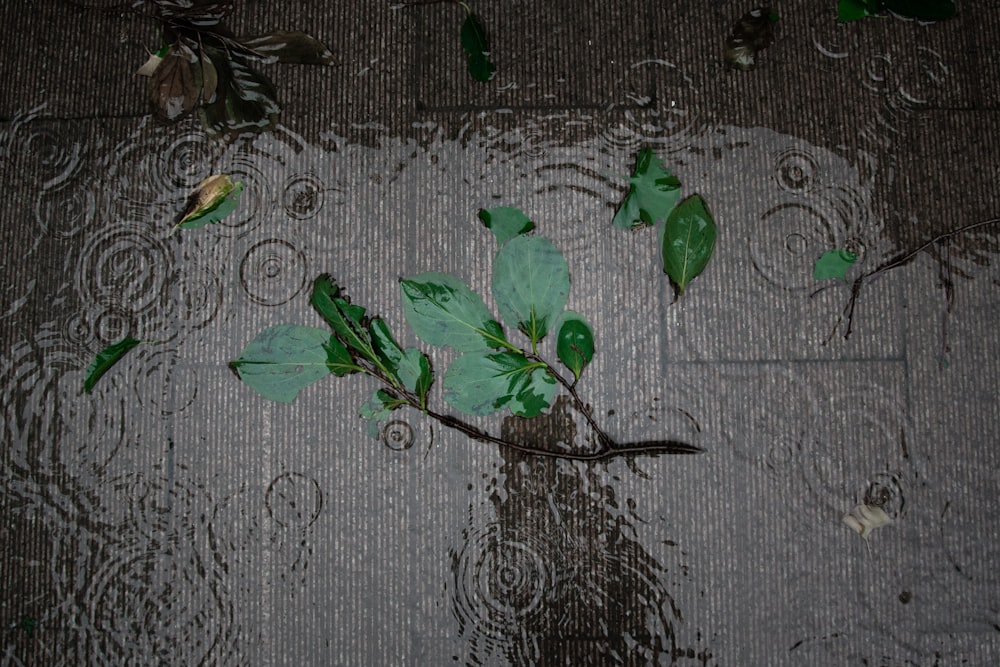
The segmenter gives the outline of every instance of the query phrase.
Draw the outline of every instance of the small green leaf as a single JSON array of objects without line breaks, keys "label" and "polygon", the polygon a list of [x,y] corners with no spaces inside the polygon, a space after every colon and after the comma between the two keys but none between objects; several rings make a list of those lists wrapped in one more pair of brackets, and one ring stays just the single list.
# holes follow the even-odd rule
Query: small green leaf
[{"label": "small green leaf", "polygon": [[879,10],[874,7],[875,3],[867,0],[839,0],[838,9],[838,20],[842,22],[847,22],[859,20],[865,17],[877,14]]},{"label": "small green leaf", "polygon": [[682,295],[687,284],[704,270],[713,254],[717,235],[717,228],[702,198],[698,195],[693,195],[680,202],[667,219],[663,229],[661,249],[661,256],[664,270],[677,286]]},{"label": "small green leaf", "polygon": [[817,259],[814,265],[813,278],[819,280],[835,278],[839,279],[846,280],[846,270],[856,261],[857,257],[855,253],[842,249],[826,251],[821,257]]},{"label": "small green leaf", "polygon": [[126,337],[100,351],[86,370],[84,387],[85,393],[91,394],[93,388],[101,377],[129,351],[142,342],[132,338]]},{"label": "small green leaf", "polygon": [[486,32],[478,18],[475,14],[469,12],[461,28],[461,43],[468,57],[468,70],[471,76],[478,81],[485,82],[491,80],[495,73],[495,66],[489,59],[490,52]]},{"label": "small green leaf", "polygon": [[447,370],[444,378],[445,400],[458,410],[470,415],[485,415],[507,407],[516,415],[524,417],[536,416],[549,406],[557,388],[556,381],[545,369],[545,364],[529,361],[522,353],[504,350],[500,352],[471,352],[458,357]]},{"label": "small green leaf", "polygon": [[534,223],[519,209],[512,207],[497,207],[489,209],[481,209],[478,213],[479,218],[486,227],[492,231],[500,245],[515,236],[526,233],[534,229]]},{"label": "small green leaf", "polygon": [[241,380],[264,397],[275,401],[291,403],[300,391],[331,373],[341,376],[362,370],[353,361],[346,347],[327,330],[297,325],[285,324],[271,327],[260,332],[248,345],[237,360],[230,362],[230,366],[236,371]]},{"label": "small green leaf", "polygon": [[185,212],[176,226],[187,229],[197,228],[220,221],[233,212],[238,205],[238,198],[242,192],[243,186],[241,182],[233,183],[228,175],[222,174],[207,178],[201,182],[190,196]]},{"label": "small green leaf", "polygon": [[373,347],[395,379],[407,390],[416,394],[423,408],[426,403],[426,397],[433,380],[429,359],[420,351],[414,348],[403,349],[397,343],[385,321],[377,317],[369,324]]},{"label": "small green leaf", "polygon": [[361,357],[373,363],[379,363],[379,359],[372,347],[364,307],[352,304],[346,297],[340,296],[340,289],[329,274],[322,274],[314,280],[310,303],[331,327],[344,344]]},{"label": "small green leaf", "polygon": [[380,423],[390,415],[392,411],[406,404],[406,402],[393,396],[384,389],[377,389],[373,395],[359,410],[359,415],[368,420],[367,433],[374,438],[378,438],[379,428]]},{"label": "small green leaf", "polygon": [[531,340],[533,347],[544,337],[565,306],[570,288],[570,278],[567,264],[562,254],[552,242],[542,237],[534,236],[516,236],[503,245],[495,258],[493,276],[493,294],[502,317],[507,326],[519,329]]},{"label": "small green leaf", "polygon": [[448,346],[462,352],[509,346],[501,327],[494,319],[480,297],[473,292],[459,279],[449,274],[428,272],[400,281],[406,320],[418,337],[431,345]]},{"label": "small green leaf", "polygon": [[595,349],[592,329],[583,316],[570,310],[563,314],[557,336],[557,354],[559,358],[573,373],[575,379],[579,380],[584,368],[592,360]]},{"label": "small green leaf", "polygon": [[888,10],[903,16],[925,21],[935,21],[944,20],[954,17],[956,13],[956,6],[954,0],[881,0],[881,4]]},{"label": "small green leaf", "polygon": [[680,181],[667,170],[662,161],[648,148],[642,150],[638,156],[635,169],[630,179],[630,190],[615,214],[614,226],[629,229],[645,225],[652,225],[666,217],[674,207],[679,197]]}]

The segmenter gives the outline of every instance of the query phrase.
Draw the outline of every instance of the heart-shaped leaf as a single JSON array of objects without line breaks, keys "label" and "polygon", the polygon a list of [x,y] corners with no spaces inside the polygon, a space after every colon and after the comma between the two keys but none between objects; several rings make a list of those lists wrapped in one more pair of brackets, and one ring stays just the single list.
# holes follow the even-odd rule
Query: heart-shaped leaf
[{"label": "heart-shaped leaf", "polygon": [[448,346],[463,352],[508,346],[501,327],[494,319],[480,297],[473,292],[459,279],[449,274],[428,272],[400,281],[406,320],[418,337],[431,345]]},{"label": "heart-shaped leaf", "polygon": [[461,43],[468,59],[468,70],[471,76],[478,81],[485,82],[491,80],[495,74],[495,66],[489,59],[490,52],[485,29],[476,15],[469,12],[461,28]]},{"label": "heart-shaped leaf", "polygon": [[142,342],[133,338],[127,337],[107,347],[98,353],[86,370],[84,386],[85,393],[91,394],[92,390],[100,378],[130,350]]},{"label": "heart-shaped leaf", "polygon": [[493,292],[498,308],[505,323],[520,330],[528,336],[534,346],[544,337],[564,308],[569,294],[570,280],[567,263],[558,248],[549,240],[539,236],[517,236],[504,244],[496,255],[493,274]]},{"label": "heart-shaped leaf", "polygon": [[649,148],[641,150],[637,158],[636,167],[630,179],[630,190],[616,212],[613,223],[617,227],[628,229],[646,225],[652,225],[666,217],[674,207],[679,197],[680,181],[667,170],[662,161]]},{"label": "heart-shaped leaf", "polygon": [[857,257],[855,253],[842,249],[826,251],[821,257],[817,259],[814,265],[813,278],[818,280],[835,278],[845,280],[847,269],[856,261]]},{"label": "heart-shaped leaf", "polygon": [[592,360],[595,349],[592,329],[583,316],[572,311],[568,311],[563,314],[557,336],[557,354],[559,358],[573,373],[575,379],[579,380],[584,368]]},{"label": "heart-shaped leaf", "polygon": [[452,363],[446,372],[444,380],[445,400],[458,410],[470,415],[485,415],[507,407],[516,415],[524,417],[536,416],[549,406],[557,388],[556,381],[545,369],[544,364],[528,360],[523,354],[506,350],[499,352],[473,352],[462,355]]},{"label": "heart-shaped leaf", "polygon": [[482,209],[478,212],[478,216],[484,225],[492,231],[500,245],[504,244],[509,239],[528,232],[534,228],[534,223],[519,209],[512,207],[498,207],[489,209]]},{"label": "heart-shaped leaf", "polygon": [[677,286],[682,295],[687,284],[704,270],[713,254],[717,235],[717,228],[702,198],[698,195],[692,195],[676,206],[667,219],[664,226],[662,236],[661,254],[663,269]]},{"label": "heart-shaped leaf", "polygon": [[237,360],[230,362],[230,366],[236,371],[241,380],[264,397],[275,401],[291,403],[300,391],[331,373],[341,376],[362,370],[353,361],[346,347],[327,330],[303,326],[284,324],[262,330],[248,345]]}]

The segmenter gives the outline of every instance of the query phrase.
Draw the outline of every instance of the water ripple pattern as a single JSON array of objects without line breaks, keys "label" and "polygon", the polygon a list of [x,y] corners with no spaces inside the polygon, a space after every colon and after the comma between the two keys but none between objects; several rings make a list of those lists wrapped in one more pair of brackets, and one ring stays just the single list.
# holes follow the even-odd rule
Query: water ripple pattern
[{"label": "water ripple pattern", "polygon": [[282,196],[282,205],[286,214],[296,220],[305,220],[315,217],[321,210],[325,202],[325,187],[322,181],[313,174],[299,174],[290,178],[285,184]]},{"label": "water ripple pattern", "polygon": [[308,266],[305,254],[297,249],[291,242],[281,239],[266,239],[258,242],[250,247],[240,263],[240,281],[244,291],[254,302],[267,306],[275,306],[289,302],[302,291],[308,278],[307,272]]},{"label": "water ripple pattern", "polygon": [[164,292],[168,277],[172,269],[172,255],[165,242],[150,230],[149,224],[127,222],[100,231],[86,240],[77,267],[76,286],[81,299],[87,304],[113,305],[132,313],[140,313],[158,301]]}]

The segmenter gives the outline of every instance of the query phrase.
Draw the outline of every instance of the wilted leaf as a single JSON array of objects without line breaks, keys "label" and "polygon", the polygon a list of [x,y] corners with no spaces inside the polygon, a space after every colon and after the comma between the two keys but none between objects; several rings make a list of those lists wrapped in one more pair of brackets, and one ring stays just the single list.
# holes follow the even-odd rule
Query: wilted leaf
[{"label": "wilted leaf", "polygon": [[313,37],[301,31],[274,31],[265,35],[238,40],[241,44],[265,59],[265,62],[277,62],[299,64],[332,65],[336,62],[332,53],[320,42]]},{"label": "wilted leaf", "polygon": [[613,221],[615,226],[628,229],[644,225],[652,225],[666,217],[674,207],[679,197],[680,181],[667,170],[662,161],[648,148],[642,150],[639,154],[634,172],[630,179],[630,189],[616,213]]},{"label": "wilted leaf", "polygon": [[592,360],[595,349],[592,329],[583,316],[570,310],[563,314],[557,335],[557,354],[559,358],[573,373],[575,379],[579,380],[584,368]]},{"label": "wilted leaf", "polygon": [[201,107],[202,120],[206,128],[217,133],[235,135],[245,132],[258,132],[273,126],[280,111],[274,86],[264,75],[250,68],[241,57],[227,57],[225,52],[205,46],[204,51],[211,59],[217,74],[218,83],[214,102],[208,103]]},{"label": "wilted leaf", "polygon": [[485,415],[507,407],[516,415],[524,417],[536,416],[549,406],[557,387],[556,381],[544,368],[542,364],[532,362],[519,352],[503,351],[499,352],[473,352],[462,355],[452,363],[446,372],[444,380],[445,400],[458,410],[470,415]]},{"label": "wilted leaf", "polygon": [[300,391],[331,373],[341,376],[361,370],[353,361],[345,346],[325,329],[285,324],[264,329],[244,350],[238,359],[229,363],[242,381],[263,396],[271,400],[288,403],[292,402]]},{"label": "wilted leaf", "polygon": [[234,210],[237,204],[236,200],[242,191],[242,183],[233,183],[228,174],[220,174],[207,177],[198,184],[189,196],[183,213],[177,225],[184,228],[196,228],[222,219]]},{"label": "wilted leaf", "polygon": [[835,278],[846,279],[846,270],[857,260],[857,255],[847,250],[839,249],[825,252],[821,257],[817,259],[814,265],[813,278],[818,280]]},{"label": "wilted leaf", "polygon": [[414,348],[403,349],[397,343],[385,321],[380,318],[374,318],[369,326],[373,346],[386,367],[405,389],[416,394],[424,407],[427,394],[433,381],[429,359],[420,351]]},{"label": "wilted leaf", "polygon": [[470,12],[463,24],[461,30],[461,42],[468,59],[468,69],[471,76],[478,81],[485,82],[491,80],[495,73],[495,66],[489,59],[490,52],[486,32],[477,16]]},{"label": "wilted leaf", "polygon": [[519,329],[528,336],[534,346],[544,337],[565,306],[570,288],[570,279],[567,264],[562,254],[551,241],[539,236],[516,236],[502,246],[495,258],[493,276],[493,294],[504,321],[508,326]]},{"label": "wilted leaf", "polygon": [[713,253],[717,234],[717,228],[702,198],[698,195],[692,195],[676,206],[667,219],[663,229],[661,255],[664,270],[678,287],[681,295],[689,282],[704,270]]},{"label": "wilted leaf", "polygon": [[85,393],[90,394],[93,388],[101,377],[129,351],[142,342],[133,338],[127,337],[101,350],[86,370],[84,386]]},{"label": "wilted leaf", "polygon": [[519,209],[512,207],[498,207],[489,209],[482,209],[478,212],[478,216],[484,225],[493,232],[499,244],[502,244],[515,236],[526,233],[534,228],[534,223]]},{"label": "wilted leaf", "polygon": [[153,73],[150,84],[151,101],[157,114],[164,119],[172,121],[194,108],[198,104],[200,90],[197,83],[193,67],[197,59],[193,51],[183,44],[174,44],[168,51]]},{"label": "wilted leaf", "polygon": [[506,343],[501,326],[494,319],[480,297],[473,292],[459,279],[449,274],[428,272],[400,281],[405,316],[409,325],[421,340],[433,345],[449,346],[459,351],[469,351],[503,347]]}]

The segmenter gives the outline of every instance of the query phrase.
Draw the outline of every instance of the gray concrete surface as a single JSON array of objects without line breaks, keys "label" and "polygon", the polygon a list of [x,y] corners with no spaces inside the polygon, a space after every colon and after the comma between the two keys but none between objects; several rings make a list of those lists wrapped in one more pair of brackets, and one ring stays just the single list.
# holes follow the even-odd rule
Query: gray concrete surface
[{"label": "gray concrete surface", "polygon": [[[194,117],[164,126],[150,118],[145,83],[133,73],[157,44],[157,25],[131,13],[45,1],[2,5],[0,165],[6,195],[0,208],[2,436],[0,463],[0,613],[3,665],[921,665],[994,665],[1000,657],[1000,526],[996,227],[958,237],[864,287],[849,340],[833,332],[851,290],[812,281],[811,263],[823,250],[855,243],[862,271],[944,232],[999,214],[1000,11],[993,2],[960,0],[957,18],[931,26],[895,18],[837,24],[835,0],[776,2],[777,36],[752,72],[734,72],[721,63],[722,42],[748,6],[732,2],[473,2],[491,37],[497,76],[485,85],[468,78],[458,40],[463,11],[452,4],[237,2],[229,22],[237,35],[302,28],[325,42],[339,59],[335,67],[266,65],[284,108],[276,131],[229,144],[207,137]],[[479,207],[517,205],[565,252],[574,284],[569,305],[594,323],[598,352],[578,388],[614,437],[630,441],[675,437],[698,443],[705,454],[585,464],[532,458],[470,440],[417,414],[398,415],[406,444],[369,438],[356,411],[374,389],[365,378],[326,379],[288,405],[267,402],[239,383],[226,366],[262,327],[281,323],[320,324],[307,302],[314,276],[331,271],[354,299],[387,318],[406,345],[419,342],[406,328],[396,278],[432,270],[454,273],[487,296],[494,241],[475,219]],[[720,229],[717,252],[705,273],[677,301],[657,264],[654,230],[615,230],[610,224],[638,150],[653,147],[684,185],[707,199]],[[223,171],[246,184],[239,210],[217,226],[171,234],[172,219],[195,183]],[[535,422],[487,417],[475,423],[509,437],[543,442],[584,426],[560,408]],[[126,335],[163,344],[137,347],[87,396],[81,390],[86,366],[100,349]],[[840,518],[867,497],[893,519],[863,541]],[[435,369],[442,372],[452,355],[434,350]]]}]

